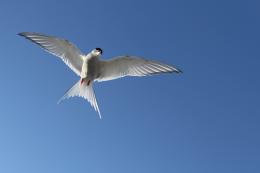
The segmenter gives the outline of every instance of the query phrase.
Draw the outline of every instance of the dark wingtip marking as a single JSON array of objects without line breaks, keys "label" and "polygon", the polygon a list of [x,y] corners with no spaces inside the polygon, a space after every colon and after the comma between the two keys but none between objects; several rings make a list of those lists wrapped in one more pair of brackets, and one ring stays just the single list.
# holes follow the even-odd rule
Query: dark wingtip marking
[{"label": "dark wingtip marking", "polygon": [[20,32],[22,33],[18,33],[17,35],[22,36],[26,39],[40,46],[41,48],[46,49],[45,47],[31,38],[29,38],[31,37],[27,35],[29,34],[30,36],[30,32]]},{"label": "dark wingtip marking", "polygon": [[25,33],[23,32],[19,33],[17,33],[17,35],[25,37]]},{"label": "dark wingtip marking", "polygon": [[183,71],[179,69],[177,69],[177,73],[183,73]]},{"label": "dark wingtip marking", "polygon": [[22,32],[17,34],[17,35],[21,36],[27,39],[33,41],[27,36],[28,32]]}]

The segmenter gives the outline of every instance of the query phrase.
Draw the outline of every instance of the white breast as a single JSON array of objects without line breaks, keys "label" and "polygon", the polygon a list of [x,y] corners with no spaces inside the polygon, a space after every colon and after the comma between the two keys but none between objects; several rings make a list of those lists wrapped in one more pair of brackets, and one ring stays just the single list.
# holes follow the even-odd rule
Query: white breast
[{"label": "white breast", "polygon": [[85,57],[84,56],[81,70],[81,74],[80,75],[82,79],[86,78],[87,77],[88,69],[88,59],[89,58]]}]

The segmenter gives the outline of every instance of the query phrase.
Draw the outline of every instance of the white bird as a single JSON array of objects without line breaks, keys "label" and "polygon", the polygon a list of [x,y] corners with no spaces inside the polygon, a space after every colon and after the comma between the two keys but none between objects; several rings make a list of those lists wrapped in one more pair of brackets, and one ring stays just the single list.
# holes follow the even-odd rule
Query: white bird
[{"label": "white bird", "polygon": [[154,61],[147,60],[143,58],[134,56],[121,56],[115,57],[109,60],[102,60],[101,56],[103,52],[101,48],[97,48],[93,49],[90,53],[84,54],[73,44],[67,40],[59,38],[38,33],[30,32],[23,32],[18,34],[28,39],[37,44],[46,51],[62,59],[64,63],[70,67],[80,78],[78,82],[71,87],[59,101],[59,102],[67,98],[73,97],[75,96],[82,97],[87,100],[88,100],[92,107],[97,111],[100,118],[101,118],[101,114],[98,106],[94,91],[92,86],[94,81],[106,81],[115,79],[120,78],[126,76],[146,76],[161,73],[181,73],[182,71],[176,68],[169,65]]}]

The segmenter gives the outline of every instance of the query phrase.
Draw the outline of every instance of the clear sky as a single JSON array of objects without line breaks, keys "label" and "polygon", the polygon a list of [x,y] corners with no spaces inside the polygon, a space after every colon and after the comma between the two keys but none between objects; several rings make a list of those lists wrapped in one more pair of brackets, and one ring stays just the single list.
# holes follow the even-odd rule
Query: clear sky
[{"label": "clear sky", "polygon": [[[260,173],[260,110],[259,106],[260,70],[259,34],[260,22],[259,1],[225,0],[174,0],[170,1],[113,0],[93,1],[83,0],[70,2],[49,0],[37,1],[0,0],[0,49],[1,53],[0,74],[1,81],[0,114],[0,173],[159,173],[218,173],[243,172]],[[33,31],[65,38],[76,44],[85,53],[96,47],[101,47],[104,51],[104,59],[119,55],[136,55],[175,65],[185,72],[180,75],[172,74],[141,78],[128,78],[95,84],[95,89],[103,119],[99,119],[96,113],[84,99],[74,98],[64,101],[61,105],[56,104],[59,98],[79,79],[63,62],[16,34],[25,31]]]}]

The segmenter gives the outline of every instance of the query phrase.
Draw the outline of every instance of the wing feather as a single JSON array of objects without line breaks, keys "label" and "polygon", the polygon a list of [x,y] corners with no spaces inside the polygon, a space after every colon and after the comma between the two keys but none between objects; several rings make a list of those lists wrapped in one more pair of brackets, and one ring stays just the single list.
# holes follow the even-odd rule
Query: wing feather
[{"label": "wing feather", "polygon": [[80,73],[83,61],[81,56],[82,54],[80,50],[75,46],[73,44],[66,40],[55,37],[32,32],[23,32],[18,34],[18,35],[22,36],[31,41],[37,44],[46,51],[62,59],[64,63],[70,67],[76,74],[80,76]]},{"label": "wing feather", "polygon": [[181,70],[169,65],[155,61],[146,60],[146,59],[138,57],[132,56],[120,56],[106,61],[104,60],[100,61],[99,70],[99,77],[95,80],[100,81],[104,81],[111,80],[119,78],[126,76],[145,76],[152,75],[160,73],[173,73],[173,72],[177,73],[181,73]]}]

